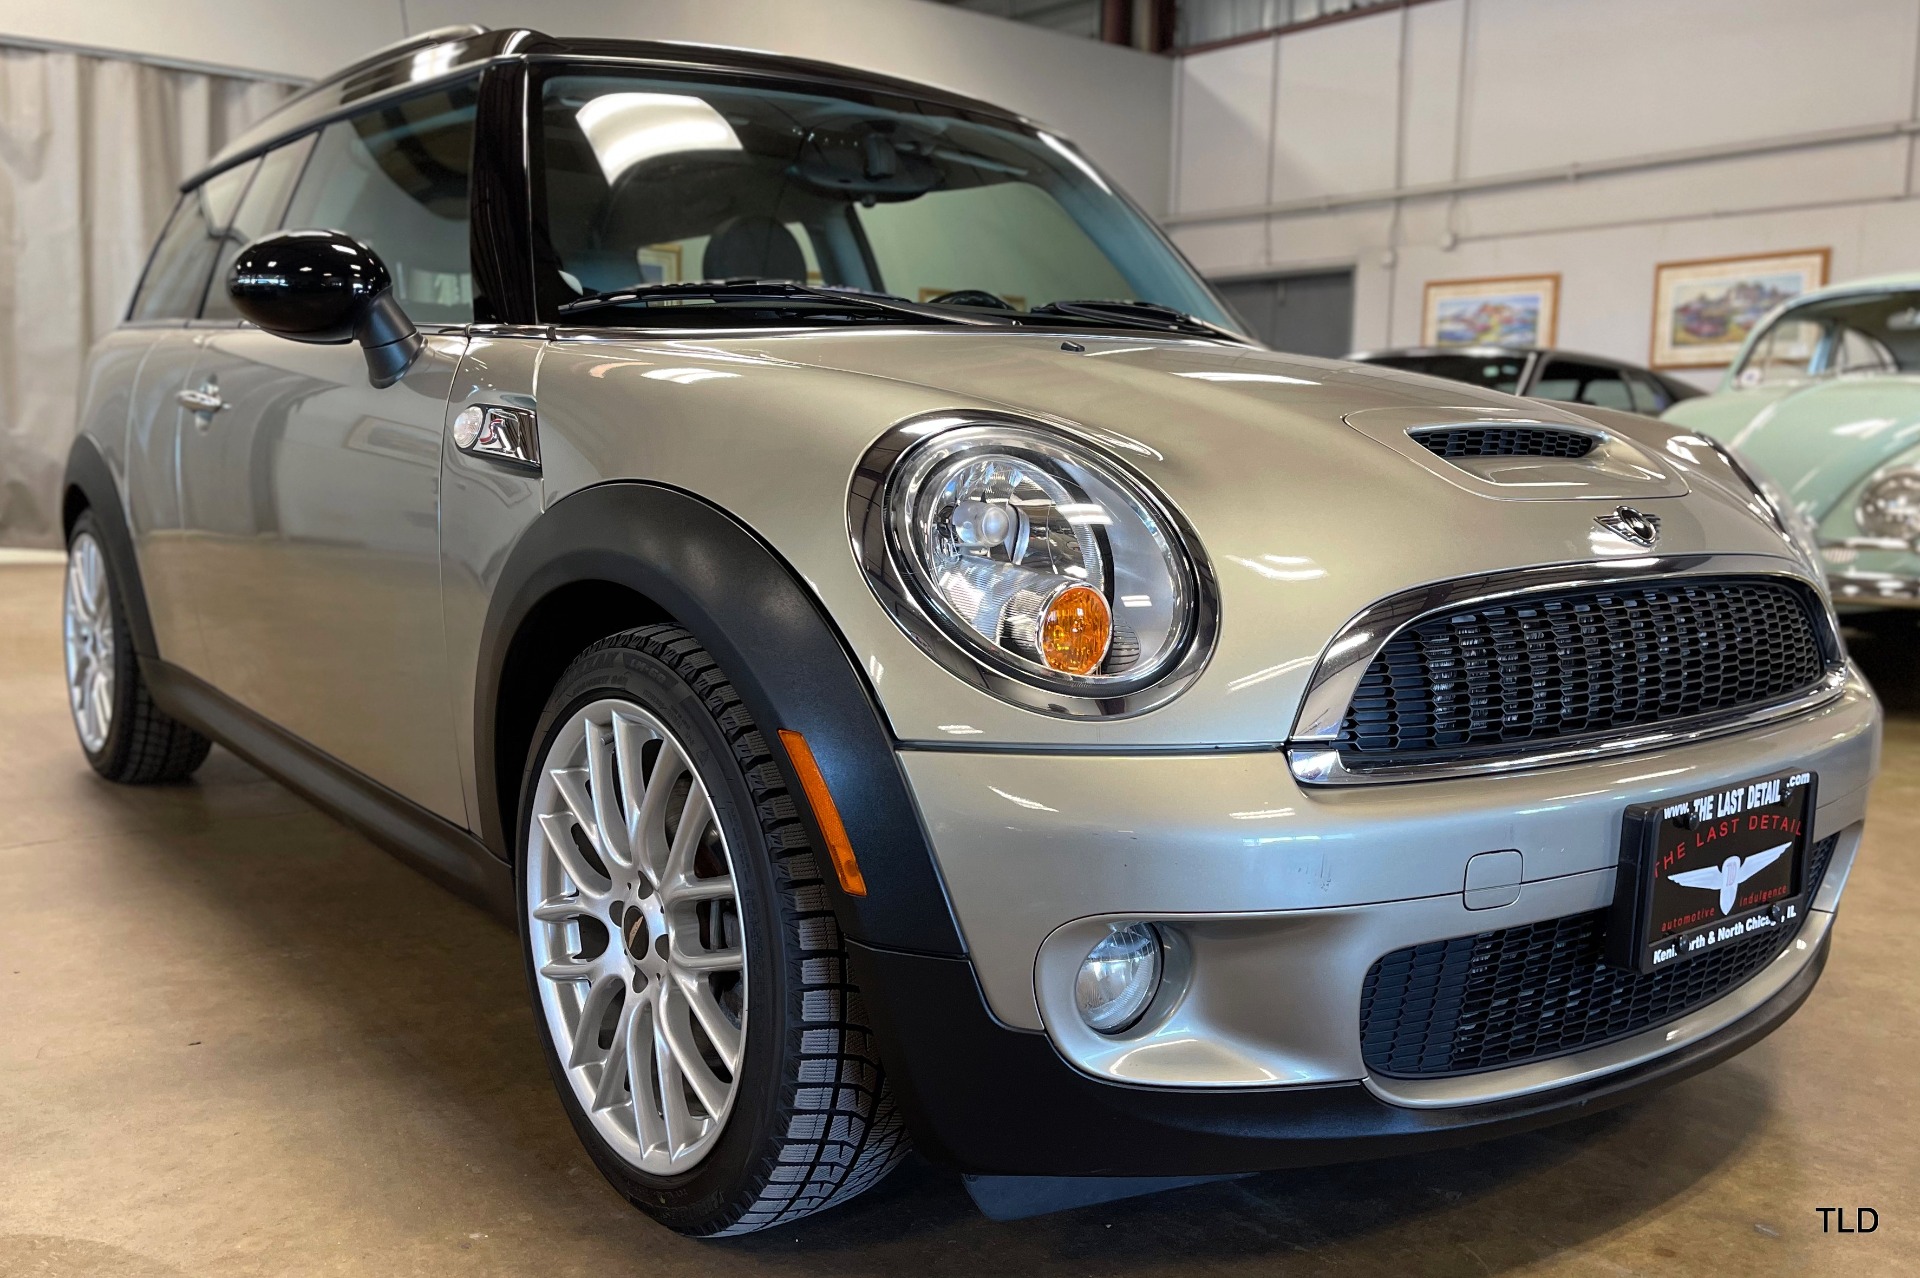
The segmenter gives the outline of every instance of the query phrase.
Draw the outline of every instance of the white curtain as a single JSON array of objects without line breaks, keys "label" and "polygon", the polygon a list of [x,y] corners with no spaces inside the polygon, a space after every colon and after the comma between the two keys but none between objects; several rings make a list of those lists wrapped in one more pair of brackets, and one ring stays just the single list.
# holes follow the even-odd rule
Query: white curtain
[{"label": "white curtain", "polygon": [[90,344],[121,320],[157,230],[173,206],[179,180],[200,168],[230,139],[294,91],[276,82],[169,70],[127,60],[0,46],[0,545],[59,545],[59,485],[74,427],[81,375]]}]

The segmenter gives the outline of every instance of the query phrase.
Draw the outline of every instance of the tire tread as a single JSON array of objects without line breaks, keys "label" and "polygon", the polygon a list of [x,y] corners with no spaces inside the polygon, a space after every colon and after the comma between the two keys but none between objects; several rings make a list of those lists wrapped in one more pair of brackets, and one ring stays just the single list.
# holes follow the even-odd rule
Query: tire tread
[{"label": "tire tread", "polygon": [[133,674],[133,693],[127,708],[129,714],[126,750],[119,772],[109,778],[125,784],[155,784],[179,781],[193,773],[208,757],[212,743],[207,737],[168,715],[155,704],[135,662]]},{"label": "tire tread", "polygon": [[859,990],[850,979],[845,945],[830,904],[818,857],[766,739],[724,672],[692,635],[676,625],[654,624],[614,634],[586,648],[579,663],[616,646],[644,653],[668,666],[697,693],[724,736],[753,797],[755,813],[774,861],[778,915],[799,949],[800,1016],[787,1058],[795,1063],[783,1102],[785,1136],[746,1178],[743,1194],[718,1214],[709,1236],[739,1235],[791,1222],[852,1198],[882,1180],[908,1153],[907,1133],[891,1094]]}]

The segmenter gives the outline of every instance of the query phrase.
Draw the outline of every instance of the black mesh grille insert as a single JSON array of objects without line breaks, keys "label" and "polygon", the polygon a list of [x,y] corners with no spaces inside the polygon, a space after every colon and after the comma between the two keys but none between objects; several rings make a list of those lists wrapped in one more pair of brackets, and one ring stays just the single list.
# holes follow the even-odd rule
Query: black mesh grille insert
[{"label": "black mesh grille insert", "polygon": [[[1361,1021],[1362,1056],[1370,1071],[1390,1076],[1429,1077],[1471,1073],[1582,1050],[1659,1025],[1723,995],[1761,971],[1793,937],[1777,929],[1745,937],[1678,966],[1644,974],[1606,965],[1601,959],[1605,910],[1412,947],[1386,955],[1371,967],[1362,990]],[[1809,851],[1806,875],[1809,901],[1821,882],[1838,840],[1837,835],[1818,841]]]},{"label": "black mesh grille insert", "polygon": [[1526,456],[1560,458],[1580,458],[1590,452],[1595,444],[1594,438],[1582,432],[1541,427],[1516,427],[1458,427],[1413,432],[1413,437],[1423,446],[1440,457],[1455,458],[1498,456]]},{"label": "black mesh grille insert", "polygon": [[1770,579],[1692,579],[1535,597],[1435,616],[1399,632],[1375,657],[1352,697],[1336,747],[1353,768],[1422,761],[1457,753],[1493,752],[1520,743],[1567,739],[1762,704],[1814,686],[1826,667],[1812,605],[1802,589]]}]

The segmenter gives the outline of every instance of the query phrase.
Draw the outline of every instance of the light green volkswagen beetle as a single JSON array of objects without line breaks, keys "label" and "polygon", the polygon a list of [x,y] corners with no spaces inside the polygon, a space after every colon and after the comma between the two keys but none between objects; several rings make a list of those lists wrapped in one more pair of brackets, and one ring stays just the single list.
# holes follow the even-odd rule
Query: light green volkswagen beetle
[{"label": "light green volkswagen beetle", "polygon": [[1906,273],[1836,285],[1795,298],[1756,326],[1716,394],[1677,403],[1664,418],[1726,444],[1782,488],[1790,503],[1815,529],[1838,606],[1920,607],[1920,273]]}]

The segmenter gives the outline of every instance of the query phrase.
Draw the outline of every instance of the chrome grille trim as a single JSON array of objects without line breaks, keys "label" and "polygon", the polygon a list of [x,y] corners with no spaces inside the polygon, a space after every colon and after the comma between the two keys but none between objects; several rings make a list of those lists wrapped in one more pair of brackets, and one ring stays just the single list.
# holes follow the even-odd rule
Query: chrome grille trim
[{"label": "chrome grille trim", "polygon": [[1662,748],[1735,732],[1811,711],[1841,696],[1847,680],[1847,665],[1830,605],[1816,627],[1827,668],[1820,682],[1805,692],[1773,703],[1586,737],[1548,739],[1493,756],[1349,769],[1335,748],[1351,701],[1373,660],[1400,631],[1441,613],[1525,597],[1610,586],[1643,585],[1657,579],[1737,576],[1774,578],[1818,593],[1818,585],[1792,560],[1772,555],[1698,555],[1639,557],[1565,565],[1547,565],[1442,581],[1400,592],[1368,606],[1343,625],[1323,651],[1286,742],[1290,770],[1299,782],[1316,785],[1372,784],[1497,774]]}]

